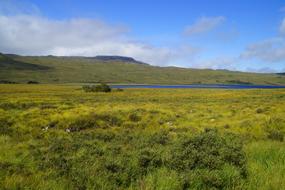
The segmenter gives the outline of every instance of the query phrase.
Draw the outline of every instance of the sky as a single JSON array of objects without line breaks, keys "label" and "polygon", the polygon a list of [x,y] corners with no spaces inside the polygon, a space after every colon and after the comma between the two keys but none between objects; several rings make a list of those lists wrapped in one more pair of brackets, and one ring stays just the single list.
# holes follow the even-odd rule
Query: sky
[{"label": "sky", "polygon": [[279,0],[59,0],[0,0],[0,52],[24,55],[90,56],[103,55],[115,55],[128,56],[153,65],[162,66],[174,66],[192,68],[202,68],[235,70],[251,72],[285,72],[285,1]]}]

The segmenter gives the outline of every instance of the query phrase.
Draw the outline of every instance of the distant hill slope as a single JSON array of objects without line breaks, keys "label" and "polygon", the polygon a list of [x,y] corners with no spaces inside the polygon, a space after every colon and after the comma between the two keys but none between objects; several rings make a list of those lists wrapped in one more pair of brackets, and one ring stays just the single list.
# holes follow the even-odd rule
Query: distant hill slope
[{"label": "distant hill slope", "polygon": [[10,56],[3,54],[0,53],[0,68],[6,70],[46,70],[50,68],[47,66],[39,65],[35,64],[27,63],[20,61],[14,60],[14,58]]},{"label": "distant hill slope", "polygon": [[132,63],[143,64],[147,64],[139,61],[138,61],[131,57],[117,56],[97,56],[93,58],[99,61],[114,62],[127,62]]},{"label": "distant hill slope", "polygon": [[0,54],[0,81],[10,81],[24,83],[28,81],[37,81],[41,83],[89,83],[98,82],[119,83],[154,84],[280,84],[285,85],[285,76],[276,74],[263,74],[236,72],[223,70],[197,69],[190,69],[174,67],[161,67],[153,66],[137,61],[132,58],[117,56],[78,57],[35,56],[22,56],[7,54]]}]

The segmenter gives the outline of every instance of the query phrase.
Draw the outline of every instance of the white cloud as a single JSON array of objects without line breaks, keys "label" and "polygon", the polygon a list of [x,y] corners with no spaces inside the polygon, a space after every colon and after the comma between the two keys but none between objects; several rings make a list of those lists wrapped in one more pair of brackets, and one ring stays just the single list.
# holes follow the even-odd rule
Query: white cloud
[{"label": "white cloud", "polygon": [[247,72],[264,73],[278,73],[278,71],[269,67],[263,67],[258,69],[249,67],[247,68],[246,69]]},{"label": "white cloud", "polygon": [[[250,44],[246,47],[245,51],[241,53],[240,58],[243,59],[255,59],[263,61],[269,63],[280,63],[285,61],[285,38],[281,35],[281,36],[272,38],[258,42]],[[285,34],[285,18],[284,18],[281,23],[279,29],[279,30],[281,34]],[[266,67],[259,70],[253,70],[255,71],[260,72],[264,72],[275,71],[271,69]]]},{"label": "white cloud", "polygon": [[48,55],[48,54],[65,56],[72,55],[90,56],[103,55],[114,55],[129,56],[145,62],[157,65],[170,65],[175,59],[186,55],[191,56],[197,53],[196,48],[186,48],[181,46],[177,48],[163,47],[156,47],[149,44],[137,41],[128,36],[128,28],[118,25],[111,25],[99,20],[85,19],[57,20],[51,20],[37,16],[18,15],[16,16],[0,16],[0,51],[11,53],[16,53],[26,55]]},{"label": "white cloud", "polygon": [[203,17],[197,20],[194,24],[187,27],[186,26],[185,33],[185,34],[190,36],[191,35],[197,34],[206,33],[212,30],[221,24],[226,20],[224,17],[220,16],[216,17]]},{"label": "white cloud", "polygon": [[39,17],[29,16],[25,16],[0,16],[0,38],[2,43],[0,45],[1,49],[11,49],[20,53],[30,53],[42,54],[55,48],[64,47],[73,47],[88,46],[108,40],[113,40],[114,37],[121,36],[125,32],[125,28],[118,26],[110,26],[100,21],[84,19],[76,19],[65,21],[54,21]]},{"label": "white cloud", "polygon": [[[76,18],[78,19],[58,20],[49,19],[41,16],[39,9],[34,5],[29,3],[25,0],[21,1],[13,0],[0,0],[0,52],[27,55],[47,55],[70,56],[85,56],[108,55],[114,55],[129,56],[141,61],[155,65],[163,66],[172,65],[188,67],[190,66],[199,68],[206,67],[217,68],[223,65],[227,65],[227,61],[223,60],[221,65],[221,59],[204,61],[196,60],[196,56],[202,51],[201,48],[192,47],[183,42],[175,46],[155,46],[143,41],[139,41],[135,38],[130,36],[129,28],[121,25],[109,24],[101,20],[88,19]],[[222,23],[226,19],[223,17],[215,17],[211,18],[205,17],[200,19],[192,26],[188,32],[197,33],[210,31]]]},{"label": "white cloud", "polygon": [[194,63],[194,67],[198,68],[207,69],[205,68],[217,69],[221,69],[236,70],[236,65],[239,61],[239,59],[234,57],[224,56],[221,56],[213,58],[204,60],[200,60]]},{"label": "white cloud", "polygon": [[278,62],[285,61],[285,39],[281,38],[273,38],[268,40],[267,40],[249,45],[246,49],[241,55],[241,58],[246,59],[250,59],[255,58],[263,61],[270,62],[275,63],[273,62]]}]

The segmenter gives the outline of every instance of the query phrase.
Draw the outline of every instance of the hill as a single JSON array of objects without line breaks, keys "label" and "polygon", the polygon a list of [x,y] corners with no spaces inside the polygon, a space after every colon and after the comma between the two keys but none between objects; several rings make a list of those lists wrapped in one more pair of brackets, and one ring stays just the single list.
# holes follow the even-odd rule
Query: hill
[{"label": "hill", "polygon": [[98,82],[119,83],[154,84],[270,84],[274,85],[281,84],[285,85],[285,76],[276,74],[264,74],[237,72],[222,70],[198,69],[193,69],[173,67],[161,67],[149,65],[128,57],[114,56],[79,57],[38,56],[23,56],[8,54],[0,54],[0,81],[9,81],[21,83],[25,83],[28,81],[37,81],[41,83],[93,83]]},{"label": "hill", "polygon": [[0,53],[0,68],[6,70],[46,70],[50,68],[47,66],[39,65],[35,64],[27,63],[20,61],[15,60],[12,58],[17,56],[15,55],[7,55]]},{"label": "hill", "polygon": [[117,56],[97,56],[93,58],[99,61],[104,61],[108,62],[112,61],[123,62],[135,63],[140,64],[147,64],[139,61],[138,61],[131,57]]}]

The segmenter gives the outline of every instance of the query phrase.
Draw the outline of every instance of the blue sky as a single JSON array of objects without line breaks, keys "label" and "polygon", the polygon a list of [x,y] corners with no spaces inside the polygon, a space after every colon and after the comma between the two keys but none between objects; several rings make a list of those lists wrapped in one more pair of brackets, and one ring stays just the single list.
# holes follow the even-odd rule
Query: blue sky
[{"label": "blue sky", "polygon": [[0,42],[0,52],[17,53],[25,55],[44,55],[48,54],[61,55],[73,55],[94,56],[99,54],[131,56],[135,58],[155,65],[164,66],[172,65],[186,67],[224,69],[259,72],[285,72],[285,2],[280,0],[164,0],[52,0],[0,0]]}]

